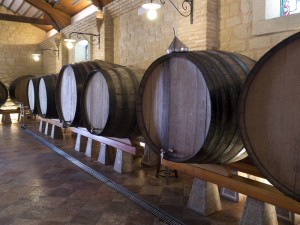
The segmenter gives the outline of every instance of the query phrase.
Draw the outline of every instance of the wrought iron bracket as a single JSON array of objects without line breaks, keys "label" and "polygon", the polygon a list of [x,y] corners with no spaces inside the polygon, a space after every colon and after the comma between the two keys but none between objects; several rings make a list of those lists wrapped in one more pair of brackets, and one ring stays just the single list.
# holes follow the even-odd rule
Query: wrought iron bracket
[{"label": "wrought iron bracket", "polygon": [[[70,40],[72,35],[76,35],[77,39],[81,39],[82,37],[87,41],[88,41],[89,44],[94,45],[98,45],[99,50],[100,48],[100,30],[98,30],[98,34],[87,33],[79,32],[72,32],[69,34],[69,38]],[[89,35],[92,38],[88,38]]]},{"label": "wrought iron bracket", "polygon": [[[169,0],[169,1],[174,7],[179,14],[184,17],[190,17],[190,24],[193,24],[193,0],[183,0],[181,4],[181,8],[183,9],[180,9],[174,4],[172,0]],[[160,0],[161,4],[165,5],[165,0]]]}]

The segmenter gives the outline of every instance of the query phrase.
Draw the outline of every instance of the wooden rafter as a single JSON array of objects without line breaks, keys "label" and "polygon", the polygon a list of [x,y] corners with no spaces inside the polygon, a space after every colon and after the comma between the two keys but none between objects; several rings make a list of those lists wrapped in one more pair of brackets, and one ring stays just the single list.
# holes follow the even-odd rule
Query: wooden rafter
[{"label": "wooden rafter", "polygon": [[9,4],[8,9],[9,10],[11,10],[11,6],[13,5],[14,1],[13,1]]},{"label": "wooden rafter", "polygon": [[71,24],[71,19],[70,15],[67,14],[54,8],[50,5],[43,1],[39,0],[23,0],[25,1],[38,9],[44,12],[45,12],[45,17],[44,15],[45,21],[50,22],[53,27],[59,31],[65,27]]},{"label": "wooden rafter", "polygon": [[25,12],[24,11],[23,16],[26,16],[28,12],[29,12],[31,8],[34,8],[31,6],[29,6]]},{"label": "wooden rafter", "polygon": [[0,20],[12,21],[15,22],[28,23],[42,25],[49,25],[49,23],[48,23],[43,19],[29,17],[13,15],[0,13]]},{"label": "wooden rafter", "polygon": [[92,0],[93,4],[98,7],[98,8],[102,10],[102,8],[112,2],[114,0]]},{"label": "wooden rafter", "polygon": [[19,6],[15,12],[16,13],[18,13],[24,5],[26,3],[23,1],[20,6]]},{"label": "wooden rafter", "polygon": [[34,18],[38,18],[38,16],[41,11],[37,10],[32,16]]}]

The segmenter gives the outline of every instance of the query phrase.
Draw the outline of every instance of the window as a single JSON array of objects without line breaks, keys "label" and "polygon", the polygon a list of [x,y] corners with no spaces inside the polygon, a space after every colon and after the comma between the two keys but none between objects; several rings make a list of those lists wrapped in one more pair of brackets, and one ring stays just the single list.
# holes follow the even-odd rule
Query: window
[{"label": "window", "polygon": [[300,9],[300,0],[253,0],[253,12],[252,35],[259,35],[280,32],[298,30],[300,29],[300,13],[299,15]]},{"label": "window", "polygon": [[300,0],[265,0],[265,19],[270,19],[278,17],[285,16],[293,14],[298,13],[300,12]]},{"label": "window", "polygon": [[75,57],[75,62],[80,62],[89,60],[89,46],[88,41],[84,40],[82,40],[76,43],[74,49],[76,50],[74,51]]}]

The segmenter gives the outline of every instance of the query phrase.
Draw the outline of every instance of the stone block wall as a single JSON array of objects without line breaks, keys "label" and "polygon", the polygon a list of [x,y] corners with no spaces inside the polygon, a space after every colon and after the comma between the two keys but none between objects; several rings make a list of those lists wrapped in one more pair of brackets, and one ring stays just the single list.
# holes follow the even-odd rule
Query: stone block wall
[{"label": "stone block wall", "polygon": [[[61,31],[62,35],[62,44],[65,45],[64,41],[63,40],[64,38],[68,38],[71,33],[74,32],[90,33],[94,34],[98,34],[98,26],[100,29],[100,50],[98,46],[99,45],[89,45],[90,53],[90,60],[99,59],[104,60],[105,58],[105,43],[104,24],[102,23],[103,19],[103,15],[99,12],[95,12],[86,17],[79,21],[65,28]],[[73,48],[72,50],[68,50],[68,63],[74,63],[74,57]],[[71,38],[76,40],[77,41],[84,40],[83,36],[78,36],[74,33]],[[91,36],[87,36],[88,38]]]},{"label": "stone block wall", "polygon": [[[38,75],[42,73],[43,69],[42,62],[35,62],[32,58],[31,54],[35,52],[37,45],[44,40],[46,33],[40,29],[33,26],[29,24],[14,22],[4,21],[0,20],[0,79],[8,88],[11,83],[15,79],[20,76],[30,74],[34,75]],[[5,105],[1,107],[2,109],[9,108],[14,108],[16,107],[8,98],[8,101]],[[0,7],[0,13],[12,14],[3,7]]]},{"label": "stone block wall", "polygon": [[59,50],[59,54],[57,57],[57,52],[49,51],[50,50],[42,51],[42,58],[41,58],[43,66],[43,75],[56,74],[57,74],[61,71],[62,66],[68,63],[68,50],[64,44],[60,34],[58,33],[54,35],[46,39],[46,40],[39,44],[39,47],[43,49],[52,49]]},{"label": "stone block wall", "polygon": [[[253,29],[255,13],[258,13],[254,11],[256,2],[253,0],[221,0],[220,3],[220,47],[221,49],[240,53],[248,56],[253,59],[258,60],[261,56],[278,43],[282,40],[286,38],[296,32],[298,30],[288,30],[281,32],[275,32],[259,34],[254,34]],[[255,7],[259,10],[266,10],[263,8],[259,8]],[[276,24],[275,26],[280,26],[280,24]]]},{"label": "stone block wall", "polygon": [[[114,49],[114,62],[118,64],[143,68],[147,68],[155,59],[165,54],[168,47],[173,39],[173,27],[176,29],[178,38],[182,41],[192,50],[216,49],[219,45],[218,32],[219,25],[218,18],[218,0],[210,0],[194,1],[194,21],[191,25],[189,17],[182,17],[168,1],[158,10],[158,18],[153,21],[149,21],[146,17],[146,12],[142,15],[138,16],[138,9],[143,3],[147,3],[150,1],[142,0],[116,0],[104,8],[113,18],[114,31],[113,29]],[[177,3],[179,9],[182,1],[178,0]]]}]

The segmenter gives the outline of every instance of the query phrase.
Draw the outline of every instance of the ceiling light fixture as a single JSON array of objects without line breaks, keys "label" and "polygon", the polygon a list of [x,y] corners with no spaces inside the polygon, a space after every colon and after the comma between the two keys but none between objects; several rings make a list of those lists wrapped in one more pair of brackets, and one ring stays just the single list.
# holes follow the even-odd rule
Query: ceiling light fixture
[{"label": "ceiling light fixture", "polygon": [[161,8],[161,5],[157,4],[158,3],[153,3],[152,0],[151,1],[150,3],[143,4],[142,7],[143,8],[147,10],[147,18],[150,20],[155,20],[157,17],[157,9]]},{"label": "ceiling light fixture", "polygon": [[94,45],[98,45],[99,50],[100,48],[100,31],[98,28],[98,34],[87,33],[77,32],[72,32],[70,33],[68,38],[63,40],[66,42],[66,46],[68,49],[72,49],[74,45],[75,40],[71,38],[73,34],[74,35],[77,35],[77,39],[81,39],[82,36],[89,44]]},{"label": "ceiling light fixture", "polygon": [[[169,1],[180,15],[184,17],[190,17],[190,24],[193,24],[193,0],[183,0],[181,4],[182,11],[171,1],[173,0],[169,0]],[[141,7],[147,10],[147,16],[149,20],[155,20],[157,17],[157,9],[161,8],[161,5],[156,3],[153,3],[153,0],[150,1],[152,2],[144,4]],[[160,0],[161,4],[165,5],[165,0]]]}]

